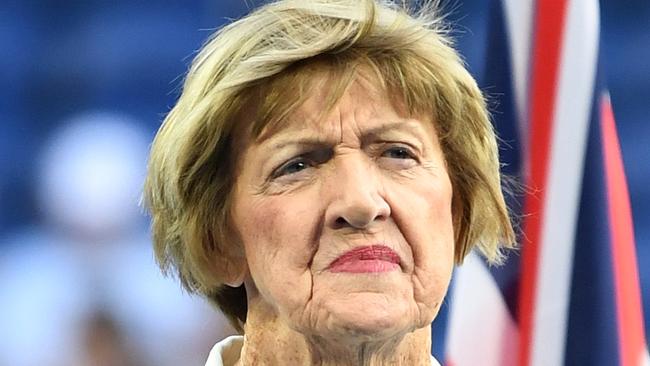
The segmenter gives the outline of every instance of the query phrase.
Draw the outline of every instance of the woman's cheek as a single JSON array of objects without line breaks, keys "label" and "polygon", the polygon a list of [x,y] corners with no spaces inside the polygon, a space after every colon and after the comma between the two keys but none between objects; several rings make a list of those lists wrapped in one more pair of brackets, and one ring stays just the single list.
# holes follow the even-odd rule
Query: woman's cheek
[{"label": "woman's cheek", "polygon": [[393,200],[395,204],[393,211],[397,223],[413,254],[413,272],[412,281],[415,301],[419,304],[424,318],[435,315],[448,287],[453,267],[454,247],[453,222],[451,212],[451,198],[452,194],[451,185],[446,174],[442,175],[434,175],[424,172],[406,184],[394,185],[392,191],[394,196],[399,198]]},{"label": "woman's cheek", "polygon": [[311,287],[311,274],[309,268],[314,251],[312,235],[313,229],[313,215],[306,211],[304,202],[298,202],[287,197],[276,196],[264,198],[264,202],[255,205],[255,210],[251,211],[246,229],[249,234],[246,243],[247,256],[249,260],[249,269],[259,291],[270,303],[274,303],[283,310],[296,307],[305,302],[309,297],[309,291]]}]

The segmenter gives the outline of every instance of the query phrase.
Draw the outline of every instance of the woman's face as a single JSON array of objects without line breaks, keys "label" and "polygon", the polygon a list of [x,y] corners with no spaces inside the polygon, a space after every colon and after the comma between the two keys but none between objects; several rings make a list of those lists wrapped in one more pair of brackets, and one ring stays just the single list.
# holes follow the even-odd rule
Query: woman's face
[{"label": "woman's face", "polygon": [[336,106],[320,121],[316,119],[325,104],[326,95],[318,93],[319,86],[307,101],[287,122],[281,130],[262,140],[249,143],[240,156],[233,205],[233,222],[244,246],[248,268],[247,292],[257,294],[291,328],[304,334],[326,337],[356,336],[367,337],[388,337],[428,325],[436,315],[447,289],[453,265],[454,248],[451,207],[452,188],[433,122],[428,117],[414,118],[393,107],[393,97],[363,78],[357,78],[346,91]]}]

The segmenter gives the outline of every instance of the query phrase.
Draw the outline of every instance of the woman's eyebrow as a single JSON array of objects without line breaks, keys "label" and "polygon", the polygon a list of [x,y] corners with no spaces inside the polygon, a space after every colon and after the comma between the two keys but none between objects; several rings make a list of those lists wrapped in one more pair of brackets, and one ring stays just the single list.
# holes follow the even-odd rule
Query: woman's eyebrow
[{"label": "woman's eyebrow", "polygon": [[[288,146],[306,148],[328,148],[333,146],[340,142],[328,138],[308,136],[297,136],[291,133],[286,133],[279,137],[269,139],[261,143],[266,144],[265,149],[275,151],[280,150]],[[363,145],[373,141],[391,132],[403,132],[416,137],[421,136],[424,132],[421,126],[421,122],[414,120],[402,120],[404,121],[389,122],[363,131],[360,138]]]},{"label": "woman's eyebrow", "polygon": [[375,140],[391,132],[403,132],[418,138],[423,135],[425,131],[421,127],[421,122],[413,120],[403,120],[405,121],[391,122],[363,131],[361,138],[362,144],[366,144]]},{"label": "woman's eyebrow", "polygon": [[309,148],[313,148],[317,149],[326,148],[332,147],[335,143],[335,142],[320,138],[307,137],[303,137],[293,138],[289,137],[284,139],[280,139],[277,141],[270,144],[266,149],[273,150],[280,150],[284,148],[289,146],[294,147]]}]

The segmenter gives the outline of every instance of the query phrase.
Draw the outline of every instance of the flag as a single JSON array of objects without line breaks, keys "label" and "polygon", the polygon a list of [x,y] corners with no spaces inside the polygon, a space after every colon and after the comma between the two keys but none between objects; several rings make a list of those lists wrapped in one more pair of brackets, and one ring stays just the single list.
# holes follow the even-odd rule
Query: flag
[{"label": "flag", "polygon": [[508,197],[509,204],[520,221],[520,251],[511,254],[505,267],[492,268],[472,253],[455,274],[450,296],[449,322],[447,328],[445,364],[453,366],[549,366],[559,365],[650,366],[645,336],[630,206],[611,103],[604,80],[599,28],[600,14],[597,0],[505,0],[492,2],[488,54],[483,87],[495,104],[493,116],[502,143],[503,173],[523,183],[523,194]]}]

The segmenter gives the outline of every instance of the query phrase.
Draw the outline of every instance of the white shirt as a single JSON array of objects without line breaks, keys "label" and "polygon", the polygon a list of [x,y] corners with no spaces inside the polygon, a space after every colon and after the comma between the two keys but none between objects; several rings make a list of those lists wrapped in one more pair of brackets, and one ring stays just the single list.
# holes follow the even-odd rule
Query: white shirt
[{"label": "white shirt", "polygon": [[[233,366],[239,359],[244,340],[244,336],[230,336],[219,342],[213,347],[209,355],[205,366]],[[431,355],[431,366],[440,366],[440,364]]]}]

